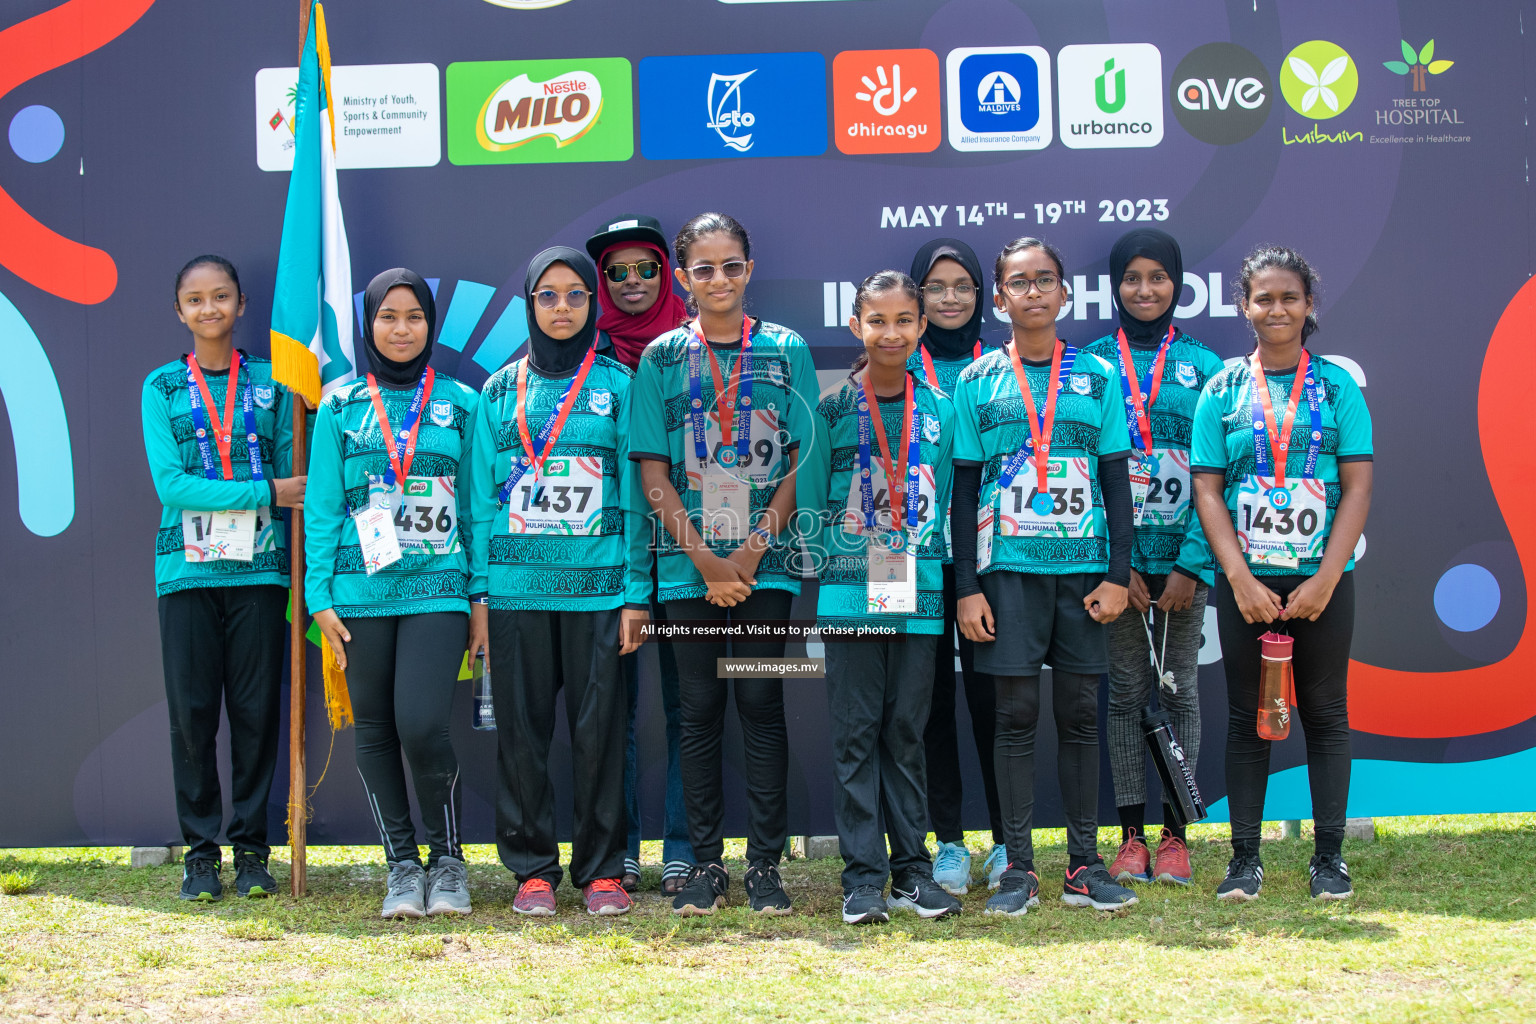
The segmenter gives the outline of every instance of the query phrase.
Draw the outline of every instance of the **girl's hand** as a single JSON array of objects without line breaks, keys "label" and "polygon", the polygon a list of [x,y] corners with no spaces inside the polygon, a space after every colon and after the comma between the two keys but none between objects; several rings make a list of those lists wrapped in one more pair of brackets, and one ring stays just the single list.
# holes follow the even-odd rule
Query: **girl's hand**
[{"label": "girl's hand", "polygon": [[639,649],[644,642],[642,628],[650,621],[649,611],[625,608],[621,610],[620,630],[621,656],[630,654]]},{"label": "girl's hand", "polygon": [[1084,598],[1084,606],[1091,618],[1098,622],[1106,624],[1115,620],[1127,608],[1129,591],[1127,587],[1103,580],[1089,595]]},{"label": "girl's hand", "polygon": [[1151,608],[1151,602],[1150,593],[1143,578],[1134,568],[1131,572],[1131,581],[1128,590],[1128,599],[1131,606],[1138,612],[1144,614]]},{"label": "girl's hand", "polygon": [[1234,593],[1235,602],[1248,624],[1270,623],[1282,617],[1283,605],[1279,596],[1250,573],[1246,573],[1241,577],[1228,577]]},{"label": "girl's hand", "polygon": [[696,564],[707,586],[706,600],[720,607],[731,608],[751,595],[753,582],[750,574],[745,574],[737,562],[707,552]]},{"label": "girl's hand", "polygon": [[738,546],[726,559],[735,565],[742,579],[750,585],[756,585],[755,574],[763,556],[766,552],[766,547],[755,550],[750,542],[745,542]]},{"label": "girl's hand", "polygon": [[347,664],[345,645],[351,638],[343,622],[332,609],[326,609],[313,614],[313,620],[320,629],[335,657],[336,665],[340,670],[345,671]]},{"label": "girl's hand", "polygon": [[1327,607],[1337,582],[1337,577],[1326,576],[1321,571],[1302,583],[1289,594],[1280,617],[1285,620],[1305,619],[1315,621]]},{"label": "girl's hand", "polygon": [[984,594],[979,593],[959,599],[957,603],[956,621],[963,635],[974,642],[990,642],[995,640],[995,623],[990,605]]},{"label": "girl's hand", "polygon": [[293,476],[295,477],[273,479],[273,483],[278,506],[302,510],[307,482],[307,476]]},{"label": "girl's hand", "polygon": [[1159,609],[1164,612],[1174,612],[1188,610],[1192,605],[1196,589],[1196,581],[1181,573],[1169,571],[1163,592],[1157,603]]},{"label": "girl's hand", "polygon": [[468,660],[472,663],[480,652],[488,652],[488,604],[472,603],[471,607],[467,647]]}]

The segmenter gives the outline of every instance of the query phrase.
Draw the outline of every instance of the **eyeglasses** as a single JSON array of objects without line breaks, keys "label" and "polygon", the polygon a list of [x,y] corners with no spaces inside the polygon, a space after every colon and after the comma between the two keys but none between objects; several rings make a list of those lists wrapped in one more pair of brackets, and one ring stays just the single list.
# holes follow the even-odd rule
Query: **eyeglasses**
[{"label": "eyeglasses", "polygon": [[535,292],[534,297],[539,306],[548,309],[555,308],[563,303],[567,308],[578,309],[586,305],[590,292],[580,289],[575,289],[562,293],[548,289]]},{"label": "eyeglasses", "polygon": [[1026,294],[1033,288],[1043,295],[1055,291],[1060,285],[1060,279],[1056,274],[1042,273],[1032,279],[1020,276],[1011,278],[1004,283],[1004,287],[1012,296],[1022,296]]},{"label": "eyeglasses", "polygon": [[614,283],[620,283],[626,280],[632,269],[643,280],[650,280],[656,277],[662,265],[656,260],[643,260],[632,263],[615,263],[608,266],[604,269],[605,276]]},{"label": "eyeglasses", "polygon": [[[711,264],[699,264],[687,269],[693,280],[699,282],[708,282],[714,278],[717,267]],[[745,261],[733,260],[721,264],[718,268],[728,280],[742,277],[746,271],[747,265]]]},{"label": "eyeglasses", "polygon": [[957,300],[964,302],[972,299],[976,291],[973,285],[966,283],[953,286],[947,286],[937,283],[924,285],[922,290],[927,300],[934,302],[941,301],[947,293],[952,292]]}]

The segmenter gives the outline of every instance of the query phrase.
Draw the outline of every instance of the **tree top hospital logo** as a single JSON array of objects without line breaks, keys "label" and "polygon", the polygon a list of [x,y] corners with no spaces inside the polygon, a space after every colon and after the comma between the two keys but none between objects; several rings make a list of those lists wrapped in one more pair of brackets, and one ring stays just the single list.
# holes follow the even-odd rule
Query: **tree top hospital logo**
[{"label": "tree top hospital logo", "polygon": [[594,58],[574,60],[455,62],[446,71],[449,159],[454,164],[626,161],[633,155],[633,105],[630,62],[623,58]]},{"label": "tree top hospital logo", "polygon": [[853,154],[932,152],[938,146],[941,132],[940,75],[937,54],[925,49],[897,50],[843,51],[833,61],[834,140],[840,152]]},{"label": "tree top hospital logo", "polygon": [[712,159],[732,157],[803,156],[825,153],[827,132],[826,66],[823,54],[806,52],[643,58],[638,65],[641,150],[646,159]]},{"label": "tree top hospital logo", "polygon": [[1317,120],[1328,119],[1345,112],[1354,100],[1358,86],[1358,71],[1350,55],[1336,44],[1325,40],[1313,40],[1301,44],[1291,51],[1283,63],[1279,78],[1282,94],[1292,109],[1305,117]]},{"label": "tree top hospital logo", "polygon": [[962,48],[949,51],[946,60],[948,104],[948,136],[951,147],[960,151],[1034,150],[1046,148],[1052,140],[1050,57],[1043,48],[1035,46]]},{"label": "tree top hospital logo", "polygon": [[1217,41],[1197,47],[1180,61],[1170,80],[1170,98],[1173,111],[1182,127],[1195,139],[1215,145],[1229,145],[1244,141],[1256,133],[1267,120],[1272,106],[1273,87],[1268,71],[1253,53],[1235,44]]},{"label": "tree top hospital logo", "polygon": [[1435,41],[1431,38],[1422,49],[1416,51],[1406,40],[1400,40],[1403,61],[1394,60],[1383,62],[1383,67],[1399,76],[1412,76],[1412,92],[1423,92],[1427,90],[1427,75],[1438,75],[1450,69],[1455,61],[1434,59]]},{"label": "tree top hospital logo", "polygon": [[1157,146],[1163,135],[1161,52],[1151,43],[1068,45],[1057,54],[1059,106],[1062,140],[1069,148],[1139,148]]}]

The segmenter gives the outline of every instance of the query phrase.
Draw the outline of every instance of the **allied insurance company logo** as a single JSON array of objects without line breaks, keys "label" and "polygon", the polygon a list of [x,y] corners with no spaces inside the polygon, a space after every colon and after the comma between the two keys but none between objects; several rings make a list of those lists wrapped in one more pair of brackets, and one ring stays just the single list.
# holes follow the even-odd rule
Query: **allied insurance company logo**
[{"label": "allied insurance company logo", "polygon": [[834,139],[840,152],[851,154],[931,152],[938,147],[941,131],[940,75],[937,55],[928,49],[842,51],[832,61]]},{"label": "allied insurance company logo", "polygon": [[1042,150],[1052,142],[1050,59],[1048,52],[1039,46],[958,48],[949,52],[946,58],[948,140],[953,149],[963,151]]},{"label": "allied insurance company logo", "polygon": [[1159,145],[1163,136],[1163,109],[1161,55],[1157,47],[1149,43],[1067,45],[1057,54],[1061,141],[1070,148],[1141,148]]},{"label": "allied insurance company logo", "polygon": [[1254,135],[1267,120],[1272,106],[1273,87],[1267,70],[1257,56],[1240,46],[1226,42],[1214,42],[1197,47],[1180,61],[1170,81],[1172,108],[1181,125],[1197,140],[1216,145],[1228,145],[1241,142]]},{"label": "allied insurance company logo", "polygon": [[646,159],[711,159],[725,157],[819,155],[826,151],[827,113],[825,58],[818,52],[646,57],[639,64],[641,150]]},{"label": "allied insurance company logo", "polygon": [[624,58],[596,58],[581,60],[556,60],[457,62],[449,65],[446,71],[449,159],[455,164],[623,161],[633,156],[633,106],[630,63]]}]

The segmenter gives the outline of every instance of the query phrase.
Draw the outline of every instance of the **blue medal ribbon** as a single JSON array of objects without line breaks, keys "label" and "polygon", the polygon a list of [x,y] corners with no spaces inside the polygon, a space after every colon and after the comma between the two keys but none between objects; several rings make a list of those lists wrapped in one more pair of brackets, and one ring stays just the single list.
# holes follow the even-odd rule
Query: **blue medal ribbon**
[{"label": "blue medal ribbon", "polygon": [[[889,538],[892,551],[904,550],[907,541],[915,536],[919,522],[921,449],[920,438],[921,415],[916,407],[913,383],[908,374],[904,404],[904,418],[910,409],[904,510],[907,536],[898,541],[896,537]],[[877,529],[872,478],[872,432],[871,405],[879,400],[871,394],[866,373],[860,380],[861,395],[857,405],[859,480],[862,513],[866,529],[872,533]],[[888,479],[888,495],[894,489]]]},{"label": "blue medal ribbon", "polygon": [[[1263,401],[1268,395],[1267,389],[1268,383],[1260,367],[1259,372],[1251,376],[1251,417],[1255,458],[1255,474],[1262,477],[1273,475],[1270,448],[1266,434],[1266,414]],[[1322,431],[1322,417],[1314,366],[1311,360],[1303,353],[1305,361],[1304,391],[1310,419],[1308,445],[1302,473],[1304,478],[1314,478],[1321,447]],[[1279,425],[1283,443],[1288,447],[1290,439],[1286,430],[1287,425],[1283,419]],[[1282,478],[1285,464],[1283,457],[1280,461]]]},{"label": "blue medal ribbon", "polygon": [[[207,409],[194,373],[189,365],[187,383],[190,411],[195,431],[195,438],[204,467],[205,477],[210,480],[218,480],[222,477],[210,443],[210,434],[214,431],[210,424],[211,410]],[[242,397],[243,422],[245,427],[248,453],[253,482],[264,480],[249,371],[247,371]],[[237,350],[230,372],[238,376],[239,371],[246,368],[245,357]]]},{"label": "blue medal ribbon", "polygon": [[[1004,464],[1000,471],[998,482],[1000,490],[1007,490],[1033,453],[1032,434],[1026,429],[1021,445]],[[1054,384],[1058,392],[1067,386],[1077,352],[1075,347],[1069,345],[1064,347],[1058,377]],[[1047,493],[1037,493],[1031,505],[1038,516],[1046,514],[1054,504],[1054,499]],[[1047,428],[1045,408],[1049,405],[1049,394],[1047,402],[1036,414],[1039,426],[1039,431],[1049,445],[1049,438],[1045,433]],[[1020,379],[1018,383],[1023,387],[1028,387],[1027,379]]]},{"label": "blue medal ribbon", "polygon": [[[721,448],[721,464],[727,468],[748,462],[751,450],[751,432],[753,364],[752,347],[748,320],[744,317],[742,346],[738,369],[738,398],[734,412],[735,439],[734,450]],[[696,458],[701,468],[709,464],[710,458],[707,442],[707,414],[704,410],[702,396],[702,363],[707,343],[695,321],[688,349],[689,415]],[[725,411],[721,404],[727,390],[717,384],[715,400],[723,428]]]}]

